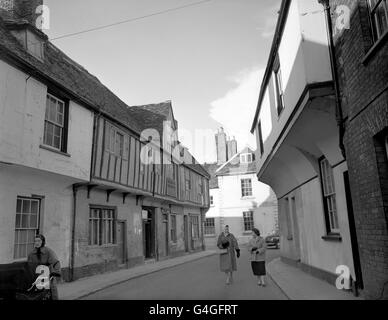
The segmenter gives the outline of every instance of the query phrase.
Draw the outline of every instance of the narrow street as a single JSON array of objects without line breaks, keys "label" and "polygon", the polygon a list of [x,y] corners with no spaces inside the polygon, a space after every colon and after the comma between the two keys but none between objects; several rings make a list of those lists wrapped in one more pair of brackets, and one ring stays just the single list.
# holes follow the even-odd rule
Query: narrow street
[{"label": "narrow street", "polygon": [[[241,251],[241,256],[238,260],[238,270],[234,275],[234,283],[231,285],[225,285],[225,275],[219,271],[219,266],[218,255],[215,255],[161,271],[145,276],[137,278],[103,290],[84,298],[86,300],[193,300],[197,299],[208,300],[283,300],[287,298],[271,279],[267,276],[267,285],[265,288],[257,286],[255,277],[253,276],[248,258],[248,253],[244,247]],[[279,250],[269,250],[267,252],[268,262],[279,256]]]}]

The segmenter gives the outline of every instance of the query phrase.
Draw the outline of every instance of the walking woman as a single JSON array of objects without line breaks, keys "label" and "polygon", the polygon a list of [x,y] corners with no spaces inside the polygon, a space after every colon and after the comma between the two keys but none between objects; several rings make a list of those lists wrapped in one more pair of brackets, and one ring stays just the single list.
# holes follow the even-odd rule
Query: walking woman
[{"label": "walking woman", "polygon": [[266,250],[266,244],[264,238],[260,236],[260,231],[255,228],[252,231],[252,238],[249,242],[248,248],[251,255],[251,264],[253,273],[258,279],[258,285],[265,287],[266,285],[265,280],[266,270],[265,266]]},{"label": "walking woman", "polygon": [[240,256],[240,250],[236,239],[233,234],[229,233],[229,227],[230,226],[226,225],[223,232],[219,235],[217,243],[217,247],[222,251],[220,254],[220,267],[221,271],[225,273],[227,277],[226,284],[230,284],[233,283],[233,272],[237,270],[237,266],[235,250],[237,254],[237,258],[241,257]]}]

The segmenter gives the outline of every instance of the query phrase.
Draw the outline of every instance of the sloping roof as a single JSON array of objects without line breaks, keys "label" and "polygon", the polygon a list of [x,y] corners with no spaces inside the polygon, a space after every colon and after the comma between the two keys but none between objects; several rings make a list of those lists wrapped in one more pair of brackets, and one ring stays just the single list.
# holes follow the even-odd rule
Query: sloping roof
[{"label": "sloping roof", "polygon": [[127,111],[127,105],[98,80],[95,76],[91,75],[88,71],[68,57],[64,53],[49,42],[46,42],[44,53],[44,63],[28,53],[18,41],[7,29],[1,17],[0,18],[0,55],[12,58],[16,58],[31,67],[34,71],[47,78],[82,100],[88,105],[99,109],[108,115],[126,125],[136,132],[140,134],[140,129],[136,121],[133,120],[131,116]]},{"label": "sloping roof", "polygon": [[274,36],[266,68],[261,85],[260,90],[259,97],[256,109],[254,118],[251,129],[251,133],[254,133],[261,109],[262,104],[265,95],[266,89],[271,77],[273,66],[282,38],[285,27],[286,22],[291,3],[291,0],[282,0],[278,18]]},{"label": "sloping roof", "polygon": [[[45,42],[44,61],[41,61],[28,53],[22,45],[12,34],[8,29],[1,15],[0,16],[0,57],[7,61],[12,61],[12,64],[28,70],[27,72],[40,79],[44,79],[53,84],[73,97],[77,101],[81,103],[85,106],[101,112],[122,124],[139,135],[145,128],[156,128],[159,132],[163,132],[163,120],[167,119],[169,113],[172,107],[170,101],[158,104],[130,107],[105,86],[93,75],[49,42]],[[197,161],[190,168],[209,178],[208,174]]]},{"label": "sloping roof", "polygon": [[256,153],[251,149],[247,147],[241,151],[235,155],[235,156],[222,166],[219,169],[216,173],[217,176],[232,175],[248,173],[255,173],[257,168],[255,159],[253,159],[253,162],[247,164],[241,163],[240,162],[240,155],[246,153],[250,153],[254,155]]},{"label": "sloping roof", "polygon": [[186,166],[197,172],[202,175],[206,176],[206,177],[210,178],[210,174],[204,168],[186,148],[187,155],[188,154],[190,158],[191,156],[192,162],[184,165]]},{"label": "sloping roof", "polygon": [[203,166],[205,170],[209,173],[211,178],[210,177],[209,187],[210,189],[214,189],[219,188],[218,179],[216,176],[216,172],[220,165],[216,163],[208,164],[205,163]]},{"label": "sloping roof", "polygon": [[167,117],[163,113],[152,111],[152,108],[147,108],[147,106],[132,106],[127,108],[127,112],[135,119],[141,132],[147,129],[154,129],[158,131],[161,140],[162,142],[163,136],[163,124]]}]

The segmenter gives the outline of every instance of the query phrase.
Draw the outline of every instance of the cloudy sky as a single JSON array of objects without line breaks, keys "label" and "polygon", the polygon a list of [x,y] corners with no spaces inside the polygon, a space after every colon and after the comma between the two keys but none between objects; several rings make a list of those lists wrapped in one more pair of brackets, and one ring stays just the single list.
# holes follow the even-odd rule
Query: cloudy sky
[{"label": "cloudy sky", "polygon": [[[255,138],[249,133],[257,101],[262,77],[267,61],[281,0],[108,0],[66,0],[44,0],[50,10],[50,29],[45,31],[53,39],[73,33],[132,19],[133,21],[102,29],[53,40],[54,44],[96,76],[128,105],[138,105],[172,100],[175,116],[179,122],[180,138],[191,150],[200,162],[216,161],[214,133],[222,126],[230,137],[236,137],[240,150],[247,144],[256,149]],[[167,10],[192,4],[196,4],[177,10]]]}]

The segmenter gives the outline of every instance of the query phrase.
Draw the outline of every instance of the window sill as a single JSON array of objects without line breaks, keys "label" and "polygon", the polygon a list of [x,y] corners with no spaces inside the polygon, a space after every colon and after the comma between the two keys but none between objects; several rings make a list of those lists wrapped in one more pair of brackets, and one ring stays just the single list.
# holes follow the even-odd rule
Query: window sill
[{"label": "window sill", "polygon": [[372,58],[387,41],[388,39],[388,31],[386,31],[383,36],[381,36],[379,40],[375,43],[367,53],[363,59],[362,62],[363,65],[367,65],[370,61]]},{"label": "window sill", "polygon": [[253,196],[245,196],[247,197],[242,197],[241,200],[251,200],[256,198]]},{"label": "window sill", "polygon": [[243,235],[252,235],[252,231],[245,231],[244,230]]},{"label": "window sill", "polygon": [[42,145],[38,146],[42,149],[56,153],[67,157],[71,157],[71,155],[67,153],[63,152],[48,146],[44,145]]},{"label": "window sill", "polygon": [[326,241],[338,242],[342,242],[342,237],[338,234],[329,234],[325,236],[322,236],[322,239]]},{"label": "window sill", "polygon": [[119,246],[116,244],[110,244],[108,245],[88,245],[88,248],[90,249],[105,248],[110,248]]}]

